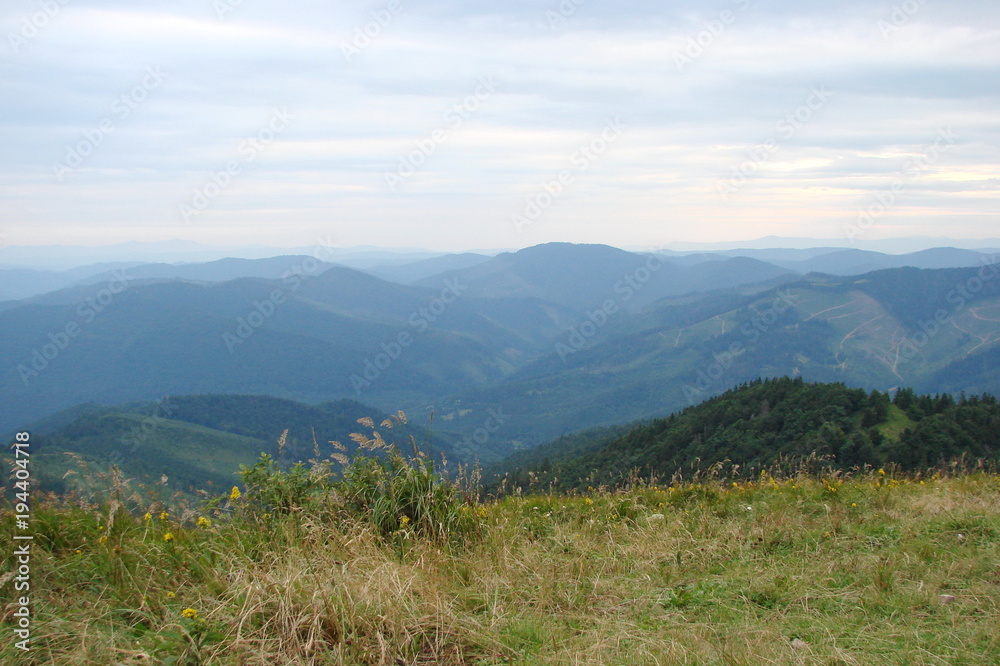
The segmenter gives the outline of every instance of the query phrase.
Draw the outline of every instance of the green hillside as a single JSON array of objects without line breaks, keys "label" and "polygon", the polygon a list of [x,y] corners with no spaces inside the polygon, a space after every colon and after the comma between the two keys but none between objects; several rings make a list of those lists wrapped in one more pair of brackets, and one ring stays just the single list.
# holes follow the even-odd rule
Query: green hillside
[{"label": "green hillside", "polygon": [[501,467],[511,487],[546,482],[564,488],[622,484],[631,474],[669,479],[676,473],[689,475],[721,461],[737,465],[748,475],[778,465],[794,466],[813,455],[825,458],[824,467],[847,469],[866,465],[876,467],[891,465],[906,470],[926,469],[960,457],[1000,461],[1000,404],[991,396],[964,398],[956,402],[949,394],[916,396],[910,388],[899,391],[891,403],[887,394],[848,388],[842,384],[810,384],[800,379],[783,378],[754,381],[669,417],[654,420],[601,443],[592,438],[581,438],[574,448],[562,440],[512,457]]},{"label": "green hillside", "polygon": [[[55,415],[31,429],[35,443],[35,474],[45,490],[63,492],[78,487],[83,465],[95,472],[117,465],[125,475],[167,493],[179,491],[187,493],[196,488],[228,488],[238,481],[239,466],[255,464],[261,453],[267,453],[286,466],[316,457],[327,458],[335,451],[330,440],[341,442],[349,456],[358,448],[348,435],[359,430],[357,419],[370,416],[377,423],[389,417],[384,412],[348,399],[314,406],[266,396],[212,395],[172,397],[156,403],[143,403],[111,408],[91,407],[70,410],[63,415]],[[458,437],[437,433],[410,424],[397,427],[394,434],[405,442],[411,436],[436,460],[443,454],[453,460]],[[278,441],[284,431],[288,431],[279,459]]]},{"label": "green hillside", "polygon": [[109,469],[112,464],[117,465],[127,477],[135,479],[150,488],[162,488],[164,493],[191,492],[195,489],[227,488],[240,481],[237,472],[241,464],[252,464],[262,451],[274,452],[275,444],[168,419],[159,419],[154,430],[144,434],[145,419],[141,415],[108,411],[80,419],[51,437],[40,437],[33,460],[37,479],[42,489],[60,492],[76,489],[87,490],[77,482],[91,473]]}]

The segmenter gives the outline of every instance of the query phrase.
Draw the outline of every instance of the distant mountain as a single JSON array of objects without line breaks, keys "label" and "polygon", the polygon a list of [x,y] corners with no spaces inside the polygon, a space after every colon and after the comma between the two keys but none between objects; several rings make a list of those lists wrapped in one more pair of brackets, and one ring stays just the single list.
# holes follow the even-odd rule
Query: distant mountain
[{"label": "distant mountain", "polygon": [[814,454],[828,459],[814,464],[843,469],[867,465],[876,467],[894,465],[904,470],[925,469],[966,456],[972,461],[985,459],[1000,463],[1000,403],[992,396],[973,397],[956,402],[950,395],[916,396],[911,390],[899,391],[892,402],[887,394],[848,388],[842,384],[811,384],[798,379],[781,378],[764,381],[756,380],[672,416],[636,426],[623,434],[594,432],[583,438],[566,438],[514,456],[491,470],[507,477],[506,488],[526,487],[532,481],[539,487],[576,488],[623,484],[630,474],[667,481],[677,473],[689,479],[696,470],[706,470],[716,463],[736,464],[745,476],[759,481],[759,473],[773,465],[784,465],[787,474]]},{"label": "distant mountain", "polygon": [[57,272],[26,269],[9,268],[0,270],[0,301],[18,300],[44,293],[57,290],[72,284],[73,280]]},{"label": "distant mountain", "polygon": [[882,269],[906,267],[923,268],[953,268],[978,266],[987,263],[995,263],[1000,257],[995,257],[976,251],[953,248],[934,248],[910,254],[893,255],[876,252],[848,249],[822,254],[799,260],[773,260],[772,263],[800,273],[819,272],[842,276],[858,275]]},{"label": "distant mountain", "polygon": [[[23,300],[60,291],[65,293],[37,302],[74,302],[75,294],[80,294],[84,299],[91,290],[87,287],[113,281],[125,281],[137,283],[148,283],[152,281],[181,280],[220,282],[246,277],[253,277],[277,279],[290,272],[297,272],[307,276],[315,276],[335,264],[319,261],[309,256],[279,256],[263,259],[238,259],[230,258],[204,263],[181,264],[118,262],[87,265],[64,271],[42,271],[27,269],[0,269],[0,301]],[[84,287],[74,291],[73,287]]]},{"label": "distant mountain", "polygon": [[936,247],[957,247],[982,250],[1000,248],[1000,239],[966,239],[962,240],[945,237],[927,237],[923,236],[877,239],[851,238],[845,236],[837,238],[797,238],[774,236],[769,236],[752,240],[742,241],[694,242],[674,242],[669,245],[669,249],[675,251],[712,252],[735,251],[742,254],[746,250],[802,249],[819,248],[850,248],[895,254],[910,253]]},{"label": "distant mountain", "polygon": [[761,249],[751,248],[729,249],[718,249],[713,253],[718,256],[744,256],[780,265],[789,264],[799,264],[814,257],[845,251],[844,248],[820,246],[803,248],[767,248]]},{"label": "distant mountain", "polygon": [[62,245],[40,246],[9,246],[0,248],[0,263],[8,266],[61,271],[98,263],[115,262],[133,262],[142,263],[160,261],[210,261],[228,256],[225,250],[189,241],[175,240],[155,242],[133,242],[101,246],[70,246]]},{"label": "distant mountain", "polygon": [[410,263],[375,266],[365,271],[384,280],[405,284],[411,284],[419,280],[445,272],[470,268],[488,261],[491,257],[487,255],[472,253],[462,253],[445,255]]},{"label": "distant mountain", "polygon": [[257,259],[228,258],[204,263],[176,264],[166,264],[162,263],[144,264],[123,269],[118,268],[93,274],[77,282],[81,285],[98,284],[114,278],[116,270],[133,279],[185,280],[211,282],[223,282],[240,278],[254,278],[279,279],[290,273],[298,273],[304,276],[316,276],[336,264],[319,261],[313,257],[305,255],[288,255]]},{"label": "distant mountain", "polygon": [[316,244],[291,249],[261,246],[217,247],[184,240],[145,242],[133,242],[100,246],[14,246],[0,247],[0,268],[26,268],[40,270],[61,271],[99,263],[112,262],[151,263],[181,263],[210,262],[226,258],[263,259],[283,255],[306,255],[352,267],[361,268],[398,263],[408,263],[441,255],[446,253],[424,249],[364,247],[339,247],[333,238],[317,238]]},{"label": "distant mountain", "polygon": [[[361,270],[367,270],[377,266],[387,266],[404,265],[437,257],[444,253],[425,250],[402,250],[371,247],[369,248],[323,248],[324,254],[329,256],[330,260],[341,265]],[[309,251],[309,248],[299,248],[303,251]]]},{"label": "distant mountain", "polygon": [[624,310],[633,310],[667,296],[726,288],[790,276],[786,270],[756,260],[743,258],[710,260],[689,267],[661,255],[640,255],[604,245],[576,245],[565,243],[549,243],[510,253],[505,253],[470,268],[450,271],[417,281],[418,286],[431,286],[445,279],[455,279],[468,288],[470,295],[483,298],[530,297],[562,305],[582,313],[595,310],[610,299]]},{"label": "distant mountain", "polygon": [[526,359],[536,357],[572,320],[572,312],[527,298],[480,301],[466,297],[459,286],[443,284],[436,289],[397,286],[352,269],[335,267],[306,280],[294,275],[284,280],[241,279],[219,284],[182,282],[130,285],[96,286],[84,300],[75,292],[69,302],[7,304],[0,320],[0,430],[88,400],[108,404],[186,393],[253,393],[279,395],[309,401],[377,395],[388,407],[399,407],[403,396],[422,401],[425,397],[501,379]]},{"label": "distant mountain", "polygon": [[662,300],[630,317],[613,317],[591,334],[580,323],[560,338],[551,354],[528,364],[496,385],[471,389],[433,403],[438,410],[499,405],[515,416],[505,434],[518,446],[530,447],[577,430],[664,415],[705,400],[733,385],[761,377],[800,376],[810,381],[838,382],[873,390],[909,384],[925,392],[973,390],[1000,394],[1000,278],[1000,265],[975,269],[890,269],[848,278],[813,275],[771,290],[732,290]]},{"label": "distant mountain", "polygon": [[[733,385],[762,377],[791,376],[881,390],[907,384],[928,392],[972,390],[1000,393],[1000,267],[945,269],[892,268],[847,278],[818,273],[802,276],[754,258],[705,255],[690,261],[630,253],[606,246],[551,244],[497,256],[477,265],[424,278],[415,285],[400,285],[341,265],[276,279],[244,278],[222,282],[164,278],[95,283],[0,305],[0,430],[9,430],[83,402],[109,405],[181,394],[255,394],[313,403],[350,398],[387,410],[404,409],[416,419],[430,418],[462,438],[461,455],[491,459],[583,429],[663,416],[710,397]],[[251,267],[279,271],[291,257],[271,262],[221,262],[216,268],[244,271]]]}]

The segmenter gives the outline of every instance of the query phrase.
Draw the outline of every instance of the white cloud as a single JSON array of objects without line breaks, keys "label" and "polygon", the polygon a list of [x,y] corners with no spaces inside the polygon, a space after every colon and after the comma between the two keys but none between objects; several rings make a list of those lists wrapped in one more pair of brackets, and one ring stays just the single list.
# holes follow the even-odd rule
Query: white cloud
[{"label": "white cloud", "polygon": [[[329,229],[347,242],[460,248],[509,246],[546,240],[595,241],[632,245],[768,235],[834,234],[862,201],[894,178],[908,156],[919,155],[942,127],[951,127],[961,138],[931,169],[912,181],[894,209],[870,235],[917,233],[946,218],[953,236],[995,236],[1000,131],[1000,8],[990,2],[926,3],[886,36],[878,21],[892,21],[893,3],[863,1],[807,8],[791,2],[670,3],[583,3],[551,27],[545,11],[559,11],[559,3],[400,2],[400,12],[388,12],[389,0],[276,4],[242,1],[220,20],[211,2],[68,2],[14,52],[9,43],[39,9],[36,3],[17,0],[0,17],[0,34],[7,47],[0,62],[0,142],[0,224],[21,242],[49,243],[53,237],[104,235],[109,242],[179,236],[231,244],[226,236],[246,233],[257,241],[296,246]],[[513,232],[509,216],[612,117],[619,117],[629,128],[524,235]],[[178,225],[177,208],[213,173],[238,156],[242,140],[259,132],[276,108],[287,108],[296,120],[243,169],[191,226]],[[772,139],[778,147],[735,196],[721,202],[716,185],[756,147]],[[115,127],[62,182],[53,177],[53,167],[108,118]],[[386,188],[384,176],[437,131],[445,135],[396,192]],[[113,105],[141,83],[148,67],[161,67],[167,78],[122,118]],[[474,92],[481,77],[494,77],[498,88],[456,125],[444,115]],[[833,95],[789,136],[778,125],[824,85]],[[702,52],[679,72],[674,56],[700,38]],[[369,26],[370,42],[348,60],[341,48]],[[710,29],[724,8],[735,16],[721,31]]]}]

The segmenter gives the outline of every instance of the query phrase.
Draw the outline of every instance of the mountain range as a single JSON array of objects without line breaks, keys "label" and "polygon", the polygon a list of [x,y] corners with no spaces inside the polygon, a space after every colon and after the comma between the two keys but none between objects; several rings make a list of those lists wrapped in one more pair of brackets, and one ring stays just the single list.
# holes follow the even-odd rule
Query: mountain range
[{"label": "mountain range", "polygon": [[[374,265],[366,272],[303,255],[252,260],[233,259],[186,265],[103,265],[74,271],[71,286],[0,304],[0,430],[8,431],[87,402],[110,406],[184,395],[253,394],[312,404],[349,399],[389,413],[402,408],[417,422],[426,422],[433,412],[437,429],[451,437],[458,459],[491,461],[584,428],[620,424],[672,413],[757,377],[790,376],[880,390],[909,385],[926,392],[997,392],[1000,387],[1000,282],[990,254],[943,248],[902,257],[850,250],[773,249],[742,253],[639,254],[605,246],[555,243],[492,256],[477,254],[417,258],[408,264]],[[880,263],[892,264],[863,274],[840,274]]]}]

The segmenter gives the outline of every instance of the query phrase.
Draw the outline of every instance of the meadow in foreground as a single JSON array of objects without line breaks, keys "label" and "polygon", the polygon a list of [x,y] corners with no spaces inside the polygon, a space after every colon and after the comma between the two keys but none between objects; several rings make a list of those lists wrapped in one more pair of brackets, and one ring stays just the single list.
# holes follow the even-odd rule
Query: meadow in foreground
[{"label": "meadow in foreground", "polygon": [[[324,462],[283,471],[268,458],[243,472],[244,485],[193,509],[150,503],[118,478],[102,496],[47,497],[32,509],[35,538],[32,565],[33,635],[31,652],[14,649],[10,611],[4,616],[3,664],[806,664],[1000,664],[1000,476],[982,471],[901,476],[879,469],[844,475],[756,475],[749,480],[713,475],[668,484],[636,483],[626,490],[599,489],[573,495],[523,491],[480,502],[468,480],[443,481],[418,453],[408,458],[380,440],[365,438],[370,449],[386,448],[388,456],[360,455],[340,475]],[[3,512],[5,571],[13,571],[13,514]]]}]

